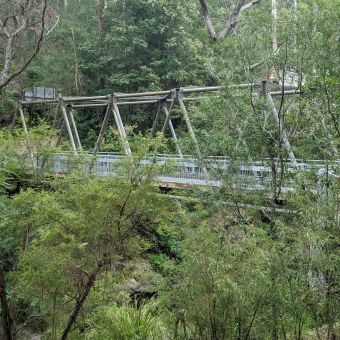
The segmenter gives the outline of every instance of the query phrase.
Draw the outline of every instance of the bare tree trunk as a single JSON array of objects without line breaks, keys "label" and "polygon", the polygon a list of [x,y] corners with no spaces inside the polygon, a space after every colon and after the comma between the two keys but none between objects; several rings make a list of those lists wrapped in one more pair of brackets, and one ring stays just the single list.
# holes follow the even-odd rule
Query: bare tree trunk
[{"label": "bare tree trunk", "polygon": [[3,268],[3,263],[0,259],[0,296],[2,312],[3,326],[5,340],[11,340],[13,339],[12,332],[12,320],[9,309],[8,304],[8,302],[6,294],[6,289],[5,278]]},{"label": "bare tree trunk", "polygon": [[277,7],[277,0],[272,0],[272,45],[273,53],[276,54],[278,49],[277,34],[277,14],[278,16]]},{"label": "bare tree trunk", "polygon": [[13,36],[9,35],[7,37],[6,45],[4,53],[4,60],[2,72],[0,76],[0,85],[3,84],[4,84],[8,77],[9,67],[10,69],[10,64],[12,57],[12,50]]},{"label": "bare tree trunk", "polygon": [[[102,36],[105,32],[104,18],[105,12],[105,6],[103,6],[102,0],[96,0],[97,19],[98,29],[98,31]],[[99,86],[100,88],[104,88],[106,84],[106,82],[104,78],[103,77],[99,77]]]},{"label": "bare tree trunk", "polygon": [[97,14],[98,27],[98,31],[101,33],[104,33],[105,29],[104,24],[104,9],[101,4],[100,1],[101,0],[96,0]]},{"label": "bare tree trunk", "polygon": [[82,90],[81,78],[79,68],[77,56],[77,51],[76,47],[75,36],[73,28],[71,30],[72,36],[73,48],[74,54],[75,72],[75,85],[77,92],[80,90]]},{"label": "bare tree trunk", "polygon": [[214,29],[211,17],[209,10],[207,1],[205,0],[199,0],[201,5],[202,12],[207,29],[210,36],[213,40],[216,40],[216,33]]},{"label": "bare tree trunk", "polygon": [[77,298],[76,303],[69,317],[69,319],[61,337],[61,340],[66,340],[78,316],[80,311],[84,304],[87,297],[95,283],[98,273],[100,270],[102,266],[98,266],[97,270],[91,274],[88,278],[88,280],[86,285],[81,293],[80,292]]}]

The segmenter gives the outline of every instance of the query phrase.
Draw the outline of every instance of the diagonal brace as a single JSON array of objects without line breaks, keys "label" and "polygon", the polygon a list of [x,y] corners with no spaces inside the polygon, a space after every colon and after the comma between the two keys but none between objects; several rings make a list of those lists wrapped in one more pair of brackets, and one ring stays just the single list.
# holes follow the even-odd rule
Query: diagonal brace
[{"label": "diagonal brace", "polygon": [[108,123],[109,119],[113,106],[113,95],[112,95],[108,97],[108,102],[106,112],[101,126],[101,130],[100,131],[93,151],[93,155],[96,156],[97,152],[98,152],[99,148],[104,136]]},{"label": "diagonal brace", "polygon": [[129,144],[126,132],[121,117],[118,106],[116,102],[116,98],[114,96],[113,100],[113,104],[112,113],[114,117],[119,133],[124,149],[125,153],[127,156],[131,156],[132,154]]},{"label": "diagonal brace", "polygon": [[[162,105],[162,109],[165,114],[166,118],[166,121],[168,121],[168,123],[172,136],[173,141],[175,144],[178,155],[182,158],[183,158],[183,155],[179,145],[177,136],[171,120],[171,112],[172,108],[171,106],[169,111],[166,102],[163,102]],[[162,132],[164,132],[163,130]]]}]

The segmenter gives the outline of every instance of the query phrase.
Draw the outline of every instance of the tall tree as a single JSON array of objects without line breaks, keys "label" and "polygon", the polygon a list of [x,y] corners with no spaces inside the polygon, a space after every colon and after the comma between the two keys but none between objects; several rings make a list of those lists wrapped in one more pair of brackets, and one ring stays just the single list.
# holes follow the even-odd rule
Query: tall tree
[{"label": "tall tree", "polygon": [[[24,71],[37,55],[42,46],[43,40],[46,33],[46,18],[51,14],[48,10],[48,0],[34,1],[35,0],[15,1],[2,0],[0,4],[1,5],[0,28],[0,53],[2,56],[0,79],[0,93],[12,81]],[[29,32],[35,36],[30,46],[31,51],[22,59],[18,57],[18,51],[23,47],[19,45],[29,39]],[[24,54],[20,53],[21,57]]]}]

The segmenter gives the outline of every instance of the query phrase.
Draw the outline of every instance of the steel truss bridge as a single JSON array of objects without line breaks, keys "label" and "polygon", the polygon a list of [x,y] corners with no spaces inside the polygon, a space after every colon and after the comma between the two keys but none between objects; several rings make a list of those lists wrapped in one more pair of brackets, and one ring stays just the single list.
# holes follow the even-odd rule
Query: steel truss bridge
[{"label": "steel truss bridge", "polygon": [[[262,190],[269,188],[272,180],[271,168],[266,160],[252,162],[232,160],[227,157],[209,157],[204,160],[186,106],[185,102],[197,99],[193,94],[216,93],[221,91],[226,87],[217,86],[213,87],[193,87],[177,88],[173,90],[138,93],[115,93],[104,96],[78,97],[64,97],[60,94],[58,98],[45,100],[23,100],[18,103],[18,109],[16,115],[20,114],[20,119],[27,138],[27,143],[31,158],[35,163],[34,154],[29,137],[24,111],[25,107],[32,105],[57,105],[58,109],[54,117],[52,127],[60,131],[55,146],[57,146],[65,129],[71,145],[73,157],[69,154],[53,155],[55,173],[66,174],[71,170],[70,165],[79,156],[86,160],[83,169],[98,175],[114,175],[115,167],[124,157],[128,157],[132,155],[125,127],[118,107],[125,105],[157,104],[158,108],[152,125],[150,137],[156,136],[158,126],[162,126],[159,132],[165,133],[168,128],[177,151],[177,155],[155,155],[142,161],[140,165],[154,163],[165,167],[169,163],[174,164],[171,171],[165,172],[159,177],[159,181],[162,185],[171,187],[208,185],[218,187],[222,185],[222,179],[226,176],[232,179],[234,188]],[[227,86],[231,89],[249,89],[252,96],[262,96],[266,99],[270,109],[269,113],[281,134],[284,147],[288,156],[288,160],[285,165],[285,172],[293,175],[300,171],[314,171],[318,176],[326,172],[338,178],[337,170],[340,166],[340,160],[334,162],[330,169],[326,161],[302,161],[297,159],[291,146],[288,135],[281,125],[279,113],[275,105],[273,96],[292,96],[300,94],[299,88],[292,86],[279,86],[266,81],[257,84],[253,83]],[[76,108],[99,108],[106,108],[96,143],[91,153],[84,152],[82,146],[73,112]],[[171,120],[174,106],[179,106],[188,132],[195,147],[195,156],[184,156],[180,147],[174,126]],[[123,149],[124,155],[105,153],[99,152],[101,144],[111,117],[115,123]],[[326,122],[322,118],[321,125],[334,155],[338,160],[338,152],[331,136]],[[290,181],[283,191],[289,192],[294,184]],[[161,116],[165,117],[162,124]]]}]

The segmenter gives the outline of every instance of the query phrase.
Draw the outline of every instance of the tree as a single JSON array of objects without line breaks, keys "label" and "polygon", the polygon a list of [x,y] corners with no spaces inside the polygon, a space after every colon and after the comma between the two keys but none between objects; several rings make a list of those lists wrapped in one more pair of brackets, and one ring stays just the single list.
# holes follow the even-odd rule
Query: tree
[{"label": "tree", "polygon": [[[1,7],[0,28],[0,54],[2,59],[0,73],[0,95],[4,89],[8,85],[17,77],[26,70],[28,66],[38,54],[42,46],[44,37],[51,32],[46,30],[47,25],[47,21],[51,21],[53,14],[51,10],[48,6],[48,0],[30,0],[12,1],[2,0],[0,3]],[[25,45],[31,51],[26,55],[22,54],[22,49]],[[20,56],[18,55],[18,51],[21,51]]]},{"label": "tree", "polygon": [[[152,165],[141,168],[137,165],[145,156],[144,152],[150,148],[139,143],[139,152],[125,164],[117,165],[116,176],[105,180],[92,178],[83,174],[63,180],[56,188],[56,192],[23,192],[13,200],[13,207],[21,205],[21,209],[8,209],[9,213],[23,214],[21,221],[23,236],[28,222],[31,227],[27,246],[21,253],[19,263],[20,270],[15,274],[17,282],[16,288],[27,302],[34,300],[40,301],[35,312],[48,321],[53,333],[59,332],[62,339],[66,339],[81,317],[81,311],[84,307],[88,298],[99,279],[106,273],[111,272],[118,276],[127,264],[140,258],[148,248],[156,229],[168,220],[171,224],[171,208],[167,199],[160,196],[152,180],[157,169]],[[7,233],[14,227],[10,222],[3,230]],[[31,202],[35,202],[28,211],[25,202]],[[40,295],[43,289],[45,298]]]}]

